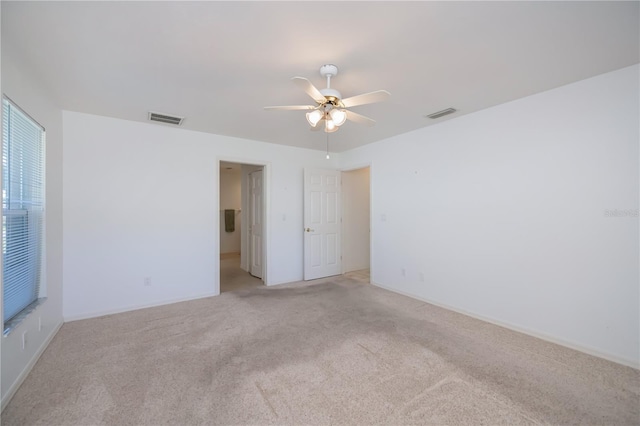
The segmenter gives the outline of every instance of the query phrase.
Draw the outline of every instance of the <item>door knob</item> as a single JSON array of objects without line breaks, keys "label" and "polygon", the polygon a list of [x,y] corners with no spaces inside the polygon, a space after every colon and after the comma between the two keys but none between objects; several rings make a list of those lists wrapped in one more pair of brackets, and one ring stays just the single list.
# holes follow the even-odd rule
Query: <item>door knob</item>
[{"label": "door knob", "polygon": [[310,228],[306,228],[305,231],[308,232],[314,232],[314,230]]}]

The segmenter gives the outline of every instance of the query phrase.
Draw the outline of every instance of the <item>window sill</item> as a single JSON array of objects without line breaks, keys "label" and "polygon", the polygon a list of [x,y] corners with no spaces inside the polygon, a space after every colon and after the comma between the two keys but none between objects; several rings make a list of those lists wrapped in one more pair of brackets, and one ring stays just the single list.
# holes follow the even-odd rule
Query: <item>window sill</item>
[{"label": "window sill", "polygon": [[20,324],[39,306],[47,300],[47,297],[37,299],[26,307],[20,312],[15,316],[4,324],[4,329],[3,336],[6,337]]}]

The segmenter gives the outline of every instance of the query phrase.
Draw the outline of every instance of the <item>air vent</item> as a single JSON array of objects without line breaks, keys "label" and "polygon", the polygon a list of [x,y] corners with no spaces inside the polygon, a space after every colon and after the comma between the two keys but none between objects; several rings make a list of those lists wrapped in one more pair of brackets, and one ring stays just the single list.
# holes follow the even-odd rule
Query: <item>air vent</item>
[{"label": "air vent", "polygon": [[148,120],[153,121],[160,122],[175,125],[181,125],[184,119],[184,117],[173,116],[165,114],[154,112],[149,112]]},{"label": "air vent", "polygon": [[452,108],[448,108],[443,110],[427,115],[428,118],[435,119],[442,117],[446,115],[451,114],[457,111],[456,109]]}]

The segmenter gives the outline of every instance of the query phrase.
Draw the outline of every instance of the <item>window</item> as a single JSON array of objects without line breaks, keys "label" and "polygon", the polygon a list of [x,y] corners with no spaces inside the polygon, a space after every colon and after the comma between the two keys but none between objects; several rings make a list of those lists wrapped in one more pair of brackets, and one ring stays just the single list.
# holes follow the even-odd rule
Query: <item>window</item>
[{"label": "window", "polygon": [[42,247],[43,243],[44,197],[44,129],[8,99],[2,98],[2,207],[3,213],[2,230],[3,290],[4,299],[3,314],[5,325],[38,300],[40,285]]}]

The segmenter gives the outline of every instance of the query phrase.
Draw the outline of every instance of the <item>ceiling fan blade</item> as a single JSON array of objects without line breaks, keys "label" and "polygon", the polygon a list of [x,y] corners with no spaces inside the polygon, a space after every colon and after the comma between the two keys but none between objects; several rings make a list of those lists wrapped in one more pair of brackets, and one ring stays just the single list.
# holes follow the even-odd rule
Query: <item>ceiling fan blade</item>
[{"label": "ceiling fan blade", "polygon": [[355,106],[367,104],[384,101],[390,97],[390,93],[384,89],[376,91],[351,97],[341,100],[342,104],[347,108]]},{"label": "ceiling fan blade", "polygon": [[345,110],[347,119],[353,121],[357,123],[362,124],[369,126],[373,126],[376,122],[374,120],[360,114],[358,114],[348,110]]},{"label": "ceiling fan blade", "polygon": [[263,108],[266,110],[312,110],[316,108],[316,107],[308,105],[295,105],[291,106],[269,106]]},{"label": "ceiling fan blade", "polygon": [[293,77],[292,80],[300,87],[313,99],[320,104],[326,102],[326,98],[308,79],[301,77]]}]

